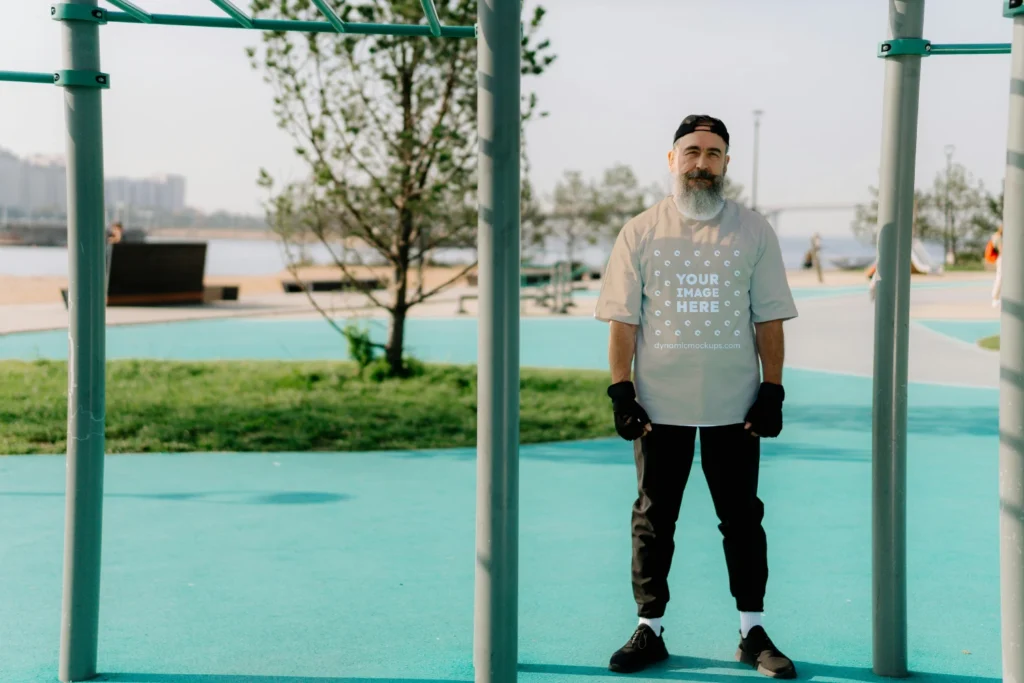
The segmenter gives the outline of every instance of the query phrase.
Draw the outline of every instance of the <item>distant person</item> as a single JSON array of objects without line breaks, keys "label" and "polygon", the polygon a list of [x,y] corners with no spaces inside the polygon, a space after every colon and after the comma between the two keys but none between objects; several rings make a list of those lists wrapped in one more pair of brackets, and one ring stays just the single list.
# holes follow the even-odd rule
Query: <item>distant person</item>
[{"label": "distant person", "polygon": [[115,244],[120,242],[123,238],[123,225],[119,222],[114,222],[107,232],[107,240],[108,244]]},{"label": "distant person", "polygon": [[820,254],[822,247],[822,242],[820,234],[816,232],[811,238],[811,245],[808,253],[808,257],[810,261],[810,267],[814,267],[819,283],[823,283],[823,273],[820,258]]},{"label": "distant person", "polygon": [[119,243],[123,238],[123,228],[121,222],[116,222],[111,225],[107,232],[107,244],[105,252],[106,256],[105,263],[105,291],[109,291],[109,284],[111,268],[111,264],[113,251],[113,245]]},{"label": "distant person", "polygon": [[669,601],[668,575],[674,552],[674,534],[683,494],[691,470],[698,430],[701,438],[701,463],[720,523],[731,592],[739,613],[739,659],[771,677],[792,678],[796,674],[793,662],[775,647],[761,622],[768,575],[766,535],[762,525],[764,506],[757,493],[761,437],[778,437],[782,428],[783,321],[797,316],[777,236],[762,216],[722,196],[728,163],[729,133],[722,121],[702,114],[685,118],[674,135],[668,162],[674,181],[674,193],[627,222],[618,235],[603,277],[594,317],[610,324],[611,399],[617,433],[633,445],[639,492],[632,510],[632,590],[640,623],[627,643],[610,657],[610,670],[634,673],[668,657],[661,621]]},{"label": "distant person", "polygon": [[991,296],[992,301],[991,304],[993,308],[1000,308],[1001,304],[1001,290],[1002,268],[1002,262],[1001,258],[1003,226],[1001,224],[996,232],[990,240],[990,251],[994,259],[996,272]]}]

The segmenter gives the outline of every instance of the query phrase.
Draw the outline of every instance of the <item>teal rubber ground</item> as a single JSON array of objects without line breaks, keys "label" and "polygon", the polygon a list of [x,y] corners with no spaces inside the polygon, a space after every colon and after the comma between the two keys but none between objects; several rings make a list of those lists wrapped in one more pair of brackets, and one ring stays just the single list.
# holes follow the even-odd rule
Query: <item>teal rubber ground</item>
[{"label": "teal rubber ground", "polygon": [[972,320],[968,321],[958,320],[927,320],[917,322],[935,331],[968,343],[975,344],[981,339],[999,334],[1000,330],[1000,322],[996,320]]},{"label": "teal rubber ground", "polygon": [[[367,681],[472,681],[475,451],[469,450],[357,454],[227,454],[112,456],[107,459],[100,654],[105,680],[129,683],[344,683]],[[871,681],[870,379],[787,369],[787,425],[781,439],[765,442],[760,492],[766,503],[771,571],[765,621],[780,646],[797,661],[803,680]],[[943,683],[993,682],[1000,678],[998,549],[997,396],[994,390],[912,385],[910,394],[908,500],[909,661],[918,678]],[[606,680],[608,657],[628,636],[636,621],[629,584],[629,524],[636,479],[628,444],[614,440],[523,448],[521,468],[520,527],[520,681]],[[0,590],[3,681],[55,681],[60,618],[64,472],[63,457],[0,457],[0,564],[5,570]],[[672,600],[664,625],[673,660],[634,679],[715,682],[758,676],[732,662],[739,624],[728,590],[720,536],[703,477],[696,467],[684,501],[671,580]]]},{"label": "teal rubber ground", "polygon": [[[237,360],[246,359],[335,360],[348,358],[347,341],[321,319],[293,320],[266,319],[224,319],[148,324],[108,326],[107,331],[107,359],[138,358],[186,360]],[[559,318],[525,318],[521,320],[521,365],[528,367],[557,367],[587,369],[607,369],[608,326],[587,317],[563,317]],[[477,322],[475,318],[410,318],[406,324],[406,351],[415,357],[436,362],[475,363],[477,351]],[[68,343],[66,330],[0,335],[0,359],[34,360],[40,358],[66,360]],[[981,335],[998,332],[999,322],[929,321],[927,326],[944,334],[973,342]],[[387,319],[377,318],[354,321],[369,330],[373,339],[383,344],[387,338]]]},{"label": "teal rubber ground", "polygon": [[[336,683],[472,681],[475,452],[467,450],[395,453],[191,454],[111,456],[107,459],[100,654],[103,679],[128,683]],[[780,439],[765,441],[761,485],[766,511],[771,573],[765,620],[772,637],[796,660],[802,680],[875,682],[871,669],[871,378],[786,368],[786,426]],[[911,383],[908,431],[908,566],[910,666],[916,678],[941,683],[995,683],[1000,677],[998,525],[998,392],[994,389]],[[526,447],[522,450],[520,500],[520,680],[534,682],[607,681],[607,657],[625,641],[637,621],[629,584],[630,514],[636,483],[630,446],[619,440]],[[0,681],[56,681],[60,618],[65,472],[62,456],[0,457]],[[664,624],[672,658],[666,665],[629,679],[720,682],[761,677],[733,662],[739,622],[729,594],[717,521],[698,465],[684,500],[671,579],[672,601]],[[291,321],[268,318],[108,327],[108,357],[334,359],[345,356],[345,342],[321,320]],[[524,318],[522,322],[522,365],[607,369],[607,326],[588,318]],[[475,318],[409,320],[409,351],[425,361],[474,362],[477,350]],[[67,358],[67,331],[0,336],[0,358]],[[871,337],[859,329],[820,339],[840,352]],[[809,301],[803,334],[832,329]],[[842,310],[869,306],[865,290],[855,288]],[[383,340],[385,321],[368,322],[377,340]]]}]

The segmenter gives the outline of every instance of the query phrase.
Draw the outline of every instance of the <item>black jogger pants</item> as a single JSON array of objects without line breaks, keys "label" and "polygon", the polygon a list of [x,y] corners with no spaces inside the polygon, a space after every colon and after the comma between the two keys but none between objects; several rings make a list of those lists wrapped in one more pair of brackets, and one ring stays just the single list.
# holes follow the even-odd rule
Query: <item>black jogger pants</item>
[{"label": "black jogger pants", "polygon": [[[654,424],[651,432],[633,443],[639,492],[632,511],[632,586],[640,617],[654,618],[663,616],[669,599],[668,578],[675,548],[673,538],[684,491],[693,462],[698,428]],[[739,611],[761,612],[768,578],[766,535],[762,526],[764,507],[757,495],[760,448],[759,438],[751,435],[739,425],[700,428],[701,463],[720,524],[731,592]]]}]

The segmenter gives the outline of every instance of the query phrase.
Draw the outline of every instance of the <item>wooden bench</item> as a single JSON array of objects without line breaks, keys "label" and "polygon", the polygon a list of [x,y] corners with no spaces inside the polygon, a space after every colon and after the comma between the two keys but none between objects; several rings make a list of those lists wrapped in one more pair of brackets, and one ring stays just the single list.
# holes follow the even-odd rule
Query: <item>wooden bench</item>
[{"label": "wooden bench", "polygon": [[[201,304],[217,300],[238,300],[239,287],[234,285],[209,287],[204,284],[207,243],[120,242],[108,246],[109,266],[106,301],[108,306],[151,306]],[[68,289],[61,289],[65,305],[68,301]]]},{"label": "wooden bench", "polygon": [[340,279],[299,281],[289,280],[282,280],[282,287],[286,293],[299,293],[304,291],[304,287],[312,292],[347,291],[370,291],[382,289],[386,287],[385,281],[379,278],[368,278]]}]

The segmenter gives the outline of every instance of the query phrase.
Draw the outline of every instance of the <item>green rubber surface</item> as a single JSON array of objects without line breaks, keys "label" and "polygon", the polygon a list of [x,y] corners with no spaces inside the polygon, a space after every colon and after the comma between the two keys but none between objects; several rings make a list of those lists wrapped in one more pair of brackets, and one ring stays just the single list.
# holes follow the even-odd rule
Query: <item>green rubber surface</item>
[{"label": "green rubber surface", "polygon": [[[142,455],[107,457],[100,652],[103,680],[131,683],[343,683],[367,681],[472,681],[475,494],[474,450],[432,452]],[[761,480],[771,571],[764,623],[779,646],[796,661],[802,680],[875,682],[871,669],[870,379],[787,369],[786,428],[778,440],[765,440]],[[993,682],[1000,678],[998,549],[997,394],[994,390],[912,385],[910,391],[908,490],[909,663],[917,678],[942,683]],[[607,681],[607,659],[628,637],[636,622],[629,581],[630,513],[636,483],[630,446],[620,439],[522,448],[520,501],[520,681]],[[65,471],[62,456],[0,457],[0,667],[2,680],[23,683],[56,680],[60,615]],[[632,679],[725,683],[740,677],[761,678],[733,661],[739,621],[729,593],[717,520],[698,464],[684,498],[670,583],[673,596],[664,623],[672,660]]]}]

